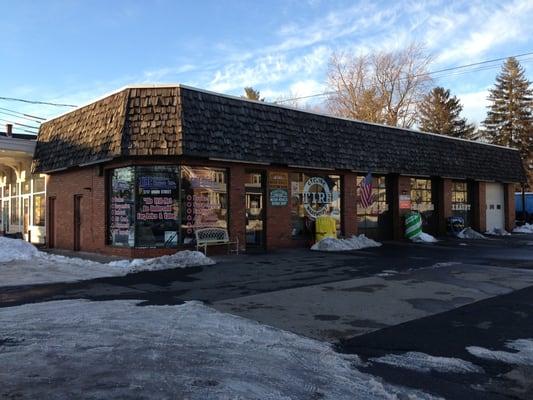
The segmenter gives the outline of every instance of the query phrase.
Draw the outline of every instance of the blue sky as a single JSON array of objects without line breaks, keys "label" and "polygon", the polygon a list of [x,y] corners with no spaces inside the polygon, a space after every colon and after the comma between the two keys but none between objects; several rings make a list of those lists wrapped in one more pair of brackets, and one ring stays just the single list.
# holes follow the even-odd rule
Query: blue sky
[{"label": "blue sky", "polygon": [[[2,16],[0,96],[82,104],[127,84],[140,83],[181,83],[230,94],[240,95],[244,86],[254,86],[271,101],[281,97],[304,96],[325,91],[327,65],[331,51],[346,51],[358,54],[373,50],[395,50],[415,41],[423,42],[434,57],[432,70],[533,51],[533,0],[493,1],[340,1],[327,0],[243,1],[134,1],[52,1],[0,0],[0,12]],[[482,120],[485,112],[487,89],[492,86],[500,64],[484,70],[438,78],[435,83],[451,89],[463,102],[466,116],[476,122]],[[50,117],[66,109],[0,101],[0,106]],[[533,56],[521,58],[529,79],[533,81]],[[309,101],[320,102],[321,97]]]}]

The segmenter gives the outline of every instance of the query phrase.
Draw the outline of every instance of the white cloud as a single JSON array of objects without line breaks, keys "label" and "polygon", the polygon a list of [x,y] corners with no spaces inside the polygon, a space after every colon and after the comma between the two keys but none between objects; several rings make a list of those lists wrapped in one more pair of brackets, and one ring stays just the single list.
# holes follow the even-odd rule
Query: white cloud
[{"label": "white cloud", "polygon": [[473,122],[478,125],[485,119],[487,110],[487,106],[489,105],[489,101],[487,99],[489,93],[487,89],[479,91],[460,94],[457,95],[463,107],[463,111],[462,115],[467,118],[469,122]]}]

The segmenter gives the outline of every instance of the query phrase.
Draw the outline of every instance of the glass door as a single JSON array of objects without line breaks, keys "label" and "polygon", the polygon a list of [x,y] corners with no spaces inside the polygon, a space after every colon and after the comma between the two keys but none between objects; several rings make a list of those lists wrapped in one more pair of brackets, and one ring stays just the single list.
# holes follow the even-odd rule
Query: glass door
[{"label": "glass door", "polygon": [[265,174],[262,172],[248,172],[246,175],[245,186],[246,208],[246,242],[247,248],[264,248],[265,244]]}]

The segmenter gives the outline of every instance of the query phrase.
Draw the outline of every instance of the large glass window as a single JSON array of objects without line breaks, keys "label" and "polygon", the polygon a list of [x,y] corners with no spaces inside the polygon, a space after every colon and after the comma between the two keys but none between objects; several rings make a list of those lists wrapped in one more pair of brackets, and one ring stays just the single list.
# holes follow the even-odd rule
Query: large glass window
[{"label": "large glass window", "polygon": [[463,218],[465,226],[469,226],[470,222],[470,218],[471,206],[469,196],[469,188],[467,182],[463,181],[452,181],[452,214]]},{"label": "large glass window", "polygon": [[363,233],[370,237],[381,239],[387,237],[390,230],[389,205],[387,201],[386,177],[382,176],[372,176],[372,204],[367,208],[362,207],[360,200],[361,190],[360,185],[365,176],[358,176],[357,181],[358,201],[357,208],[358,232]]},{"label": "large glass window", "polygon": [[43,177],[34,177],[33,180],[33,191],[34,193],[39,192],[44,192],[45,190],[45,178]]},{"label": "large glass window", "polygon": [[181,166],[181,195],[182,211],[181,232],[182,236],[181,240],[183,244],[191,243],[194,239],[194,233],[196,229],[211,227],[227,228],[227,209],[228,205],[227,198],[227,175],[224,169],[201,167]]},{"label": "large glass window", "polygon": [[178,243],[179,193],[179,175],[177,166],[150,166],[148,167],[137,167],[137,190],[136,219],[136,247],[175,247]]},{"label": "large glass window", "polygon": [[341,228],[341,181],[339,176],[335,175],[308,175],[304,173],[291,173],[289,177],[291,184],[291,212],[292,234],[292,238],[311,238],[314,231],[314,222],[316,218],[321,215],[330,215],[335,219],[337,228],[337,233],[340,234]]},{"label": "large glass window", "polygon": [[13,225],[18,226],[20,221],[19,204],[19,197],[13,197],[11,200],[11,216],[10,221],[12,226]]},{"label": "large glass window", "polygon": [[33,226],[45,226],[45,195],[43,194],[33,195]]},{"label": "large glass window", "polygon": [[134,210],[135,188],[134,167],[127,167],[125,168],[119,168],[112,171],[110,182],[109,222],[109,243],[114,246],[133,247],[135,238],[134,223]]},{"label": "large glass window", "polygon": [[411,209],[420,212],[422,219],[423,227],[431,227],[433,220],[434,206],[432,198],[432,184],[431,179],[411,178]]}]

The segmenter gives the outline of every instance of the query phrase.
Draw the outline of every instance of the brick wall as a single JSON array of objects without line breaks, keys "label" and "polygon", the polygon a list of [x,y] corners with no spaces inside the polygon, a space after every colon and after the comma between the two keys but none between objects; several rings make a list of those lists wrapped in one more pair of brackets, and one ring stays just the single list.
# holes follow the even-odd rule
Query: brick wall
[{"label": "brick wall", "polygon": [[485,182],[474,182],[473,195],[473,216],[472,227],[476,230],[480,232],[486,232],[486,186]]},{"label": "brick wall", "polygon": [[342,216],[344,235],[347,237],[357,234],[358,230],[357,221],[357,174],[353,173],[346,173],[342,182],[341,192],[342,198]]},{"label": "brick wall", "polygon": [[81,210],[80,247],[81,251],[102,252],[105,246],[105,180],[98,167],[88,167],[64,172],[54,173],[48,177],[47,197],[55,197],[55,207],[54,240],[56,248],[74,249],[74,195],[81,195]]},{"label": "brick wall", "polygon": [[452,191],[453,181],[450,179],[438,179],[436,181],[438,185],[438,199],[436,203],[437,221],[437,231],[439,235],[445,235],[447,231],[447,218],[452,217]]}]

